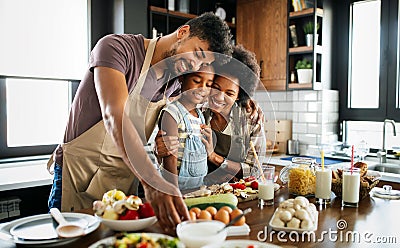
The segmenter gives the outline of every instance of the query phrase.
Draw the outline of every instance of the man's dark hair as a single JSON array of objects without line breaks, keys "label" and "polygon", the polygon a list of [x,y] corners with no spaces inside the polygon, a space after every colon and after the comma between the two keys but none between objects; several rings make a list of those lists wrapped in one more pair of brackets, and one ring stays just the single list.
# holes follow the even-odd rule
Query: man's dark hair
[{"label": "man's dark hair", "polygon": [[242,45],[238,45],[233,48],[233,52],[232,56],[234,59],[230,60],[230,62],[220,66],[216,71],[218,74],[235,77],[239,79],[239,85],[238,104],[241,106],[245,106],[250,97],[254,95],[255,90],[259,82],[260,68],[257,62],[256,57],[254,53],[246,49]]},{"label": "man's dark hair", "polygon": [[[209,50],[213,52],[220,53],[231,57],[232,51],[231,39],[232,37],[229,27],[226,23],[213,13],[211,12],[207,12],[185,23],[190,26],[190,33],[189,37],[197,37],[201,40],[207,41],[209,44]],[[228,61],[222,61],[223,63]]]}]

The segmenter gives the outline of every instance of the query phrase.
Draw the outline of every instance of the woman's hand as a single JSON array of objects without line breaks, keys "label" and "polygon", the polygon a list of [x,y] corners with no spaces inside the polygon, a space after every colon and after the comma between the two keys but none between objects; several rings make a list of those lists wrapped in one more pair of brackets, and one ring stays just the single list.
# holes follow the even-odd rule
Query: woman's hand
[{"label": "woman's hand", "polygon": [[264,122],[264,115],[262,110],[258,104],[252,99],[249,99],[246,106],[246,110],[248,113],[252,113],[250,115],[250,119],[252,120],[252,124],[256,124],[256,123],[260,124],[260,123]]},{"label": "woman's hand", "polygon": [[155,141],[155,151],[154,151],[158,159],[166,157],[170,155],[177,155],[178,150],[179,146],[179,141],[177,136],[165,136],[166,133],[162,130],[159,130],[156,136]]},{"label": "woman's hand", "polygon": [[206,125],[202,124],[201,127],[201,132],[203,136],[201,139],[203,143],[205,146],[207,152],[207,156],[210,156],[214,151],[214,146],[212,136],[212,129]]}]

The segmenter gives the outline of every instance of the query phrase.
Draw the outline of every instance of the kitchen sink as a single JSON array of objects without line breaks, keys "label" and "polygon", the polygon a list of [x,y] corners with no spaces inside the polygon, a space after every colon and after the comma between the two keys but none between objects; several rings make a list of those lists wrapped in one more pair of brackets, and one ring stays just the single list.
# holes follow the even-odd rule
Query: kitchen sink
[{"label": "kitchen sink", "polygon": [[382,172],[392,173],[396,174],[400,174],[400,166],[399,164],[385,163],[381,163],[383,164],[378,164],[371,166],[368,167],[369,170],[372,170]]}]

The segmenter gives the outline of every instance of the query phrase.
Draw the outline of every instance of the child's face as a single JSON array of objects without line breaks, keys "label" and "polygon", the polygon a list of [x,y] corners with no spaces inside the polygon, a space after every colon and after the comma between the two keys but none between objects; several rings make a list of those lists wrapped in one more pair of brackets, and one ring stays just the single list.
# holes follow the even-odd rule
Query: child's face
[{"label": "child's face", "polygon": [[214,74],[210,72],[195,72],[197,73],[192,73],[184,76],[181,89],[182,91],[182,96],[187,100],[196,104],[200,104],[207,100],[210,92],[211,86],[213,84]]}]

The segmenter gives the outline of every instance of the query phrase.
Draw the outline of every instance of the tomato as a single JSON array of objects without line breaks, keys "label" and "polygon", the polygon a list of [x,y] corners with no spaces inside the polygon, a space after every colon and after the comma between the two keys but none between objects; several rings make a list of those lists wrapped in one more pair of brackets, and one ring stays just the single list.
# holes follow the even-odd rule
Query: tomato
[{"label": "tomato", "polygon": [[155,216],[154,210],[153,209],[149,202],[147,202],[141,205],[140,206],[138,210],[140,218],[146,218],[150,217]]},{"label": "tomato", "polygon": [[255,248],[255,246],[253,245],[248,245],[247,248]]},{"label": "tomato", "polygon": [[254,190],[258,189],[258,182],[257,181],[253,181],[253,183],[252,181],[250,187]]},{"label": "tomato", "polygon": [[119,216],[119,220],[135,220],[139,219],[139,215],[138,211],[134,210],[131,210],[127,209],[124,214]]},{"label": "tomato", "polygon": [[142,248],[148,248],[149,247],[147,242],[143,243],[138,244],[138,246],[135,247]]},{"label": "tomato", "polygon": [[238,183],[232,183],[229,185],[231,185],[233,189],[239,189],[243,190],[247,188],[246,187],[244,184]]},{"label": "tomato", "polygon": [[250,176],[244,179],[245,182],[250,182],[256,180],[256,178],[254,176]]}]

